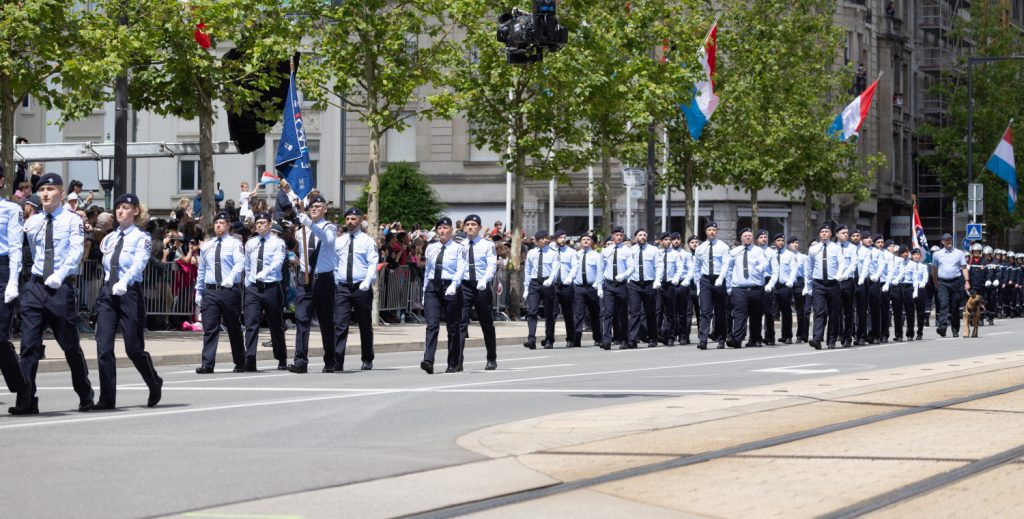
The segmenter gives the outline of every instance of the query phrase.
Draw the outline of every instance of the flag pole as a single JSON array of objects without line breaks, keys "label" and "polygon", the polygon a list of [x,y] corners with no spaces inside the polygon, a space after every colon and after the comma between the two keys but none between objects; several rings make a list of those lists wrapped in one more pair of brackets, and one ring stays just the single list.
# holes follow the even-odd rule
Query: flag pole
[{"label": "flag pole", "polygon": [[719,16],[717,14],[712,24],[708,30],[701,44],[698,49],[698,53],[702,51],[705,47],[710,37],[712,32],[716,26],[719,20]]}]

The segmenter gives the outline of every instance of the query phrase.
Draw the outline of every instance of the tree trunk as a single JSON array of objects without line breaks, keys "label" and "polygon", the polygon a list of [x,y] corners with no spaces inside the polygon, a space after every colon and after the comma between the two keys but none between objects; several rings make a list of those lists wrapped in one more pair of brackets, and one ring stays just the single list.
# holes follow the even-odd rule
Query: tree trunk
[{"label": "tree trunk", "polygon": [[196,90],[198,102],[197,107],[197,113],[199,120],[199,143],[200,173],[201,205],[201,216],[200,225],[202,229],[212,229],[213,218],[216,211],[215,190],[215,174],[213,162],[213,136],[214,114],[212,103],[209,93],[200,83]]},{"label": "tree trunk", "polygon": [[518,319],[521,312],[521,301],[523,294],[523,280],[524,272],[521,255],[523,231],[524,198],[525,176],[525,158],[514,149],[515,162],[513,171],[514,179],[514,191],[512,215],[512,248],[510,255],[512,267],[509,284],[510,308],[513,319]]},{"label": "tree trunk", "polygon": [[688,230],[693,228],[694,224],[699,221],[695,200],[695,183],[693,179],[693,163],[690,156],[685,157],[683,165],[684,169],[684,186],[686,201],[686,214],[684,219],[682,236],[683,234],[684,240],[687,236]]},{"label": "tree trunk", "polygon": [[806,238],[805,244],[809,244],[813,237],[811,234],[811,215],[813,208],[813,192],[810,187],[810,183],[805,183],[804,189],[805,191],[805,204],[804,227]]},{"label": "tree trunk", "polygon": [[[366,187],[367,197],[367,234],[377,243],[379,222],[379,177],[381,156],[380,143],[382,133],[379,128],[371,127],[370,132],[368,163],[368,179]],[[386,268],[383,275],[378,276],[378,280],[372,287],[373,292],[371,314],[375,323],[380,324],[379,303],[381,279],[386,272]]]},{"label": "tree trunk", "polygon": [[13,158],[14,128],[14,118],[16,107],[16,101],[13,97],[12,87],[9,76],[0,73],[0,161],[5,179],[0,195],[5,199],[10,197],[13,191],[12,185],[15,179],[16,169]]},{"label": "tree trunk", "polygon": [[610,228],[614,220],[614,203],[612,194],[611,169],[611,158],[609,149],[605,141],[601,145],[601,167],[602,171],[601,180],[601,196],[602,222],[603,232],[597,232],[598,235],[603,236],[610,232]]},{"label": "tree trunk", "polygon": [[760,227],[759,222],[759,212],[758,189],[751,189],[750,193],[751,205],[751,229],[756,233]]}]

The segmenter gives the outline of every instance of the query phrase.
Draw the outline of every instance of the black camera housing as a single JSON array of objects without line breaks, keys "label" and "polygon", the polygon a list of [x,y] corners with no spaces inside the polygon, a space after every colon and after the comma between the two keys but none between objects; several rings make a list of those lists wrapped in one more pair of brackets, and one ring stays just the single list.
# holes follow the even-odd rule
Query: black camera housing
[{"label": "black camera housing", "polygon": [[499,16],[496,36],[498,41],[506,45],[506,59],[509,64],[525,64],[543,61],[543,51],[555,52],[568,43],[568,29],[560,26],[557,16],[557,7],[556,0],[533,0],[533,10],[531,15],[516,8]]}]

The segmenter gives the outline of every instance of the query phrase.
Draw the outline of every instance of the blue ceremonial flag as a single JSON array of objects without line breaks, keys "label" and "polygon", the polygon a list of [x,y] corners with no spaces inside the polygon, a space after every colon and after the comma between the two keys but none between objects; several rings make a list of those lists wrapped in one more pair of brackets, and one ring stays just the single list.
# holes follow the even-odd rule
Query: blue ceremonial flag
[{"label": "blue ceremonial flag", "polygon": [[282,134],[275,159],[275,167],[288,182],[297,196],[302,199],[312,190],[313,176],[299,102],[296,90],[296,79],[293,71],[290,81],[288,96],[284,104],[283,127]]}]

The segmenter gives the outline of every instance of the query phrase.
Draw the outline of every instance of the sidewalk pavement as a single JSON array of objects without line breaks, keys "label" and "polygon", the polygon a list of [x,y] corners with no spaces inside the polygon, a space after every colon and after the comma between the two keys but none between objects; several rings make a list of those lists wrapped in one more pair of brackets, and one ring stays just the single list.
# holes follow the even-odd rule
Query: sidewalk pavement
[{"label": "sidewalk pavement", "polygon": [[[166,365],[201,364],[202,332],[169,331],[165,332],[146,332],[146,350],[151,356],[156,366]],[[412,351],[422,351],[424,347],[425,325],[413,324],[397,325],[379,325],[374,327],[374,349],[376,353]],[[527,322],[495,322],[497,346],[503,346],[520,344],[525,341],[527,334]],[[46,359],[39,363],[39,372],[62,371],[68,369],[61,350],[53,337],[48,335],[43,341],[46,346]],[[94,336],[82,334],[81,346],[90,368],[96,370],[97,347]],[[217,362],[221,367],[233,365],[227,333],[222,331],[218,345]],[[310,335],[309,359],[317,359],[324,355],[319,329],[314,327]],[[269,340],[269,330],[261,328],[260,343],[257,353],[257,361],[273,360],[273,351],[268,347],[263,347],[262,343]],[[484,343],[481,330],[477,323],[471,323],[466,348],[483,347]],[[127,358],[120,333],[114,347],[118,367],[131,367],[133,363]],[[360,348],[358,327],[350,329],[346,355],[360,355]],[[286,343],[289,361],[294,357],[295,329],[286,331]],[[438,341],[439,350],[446,347],[445,333],[442,325]],[[556,333],[556,342],[564,341],[564,333]]]}]

